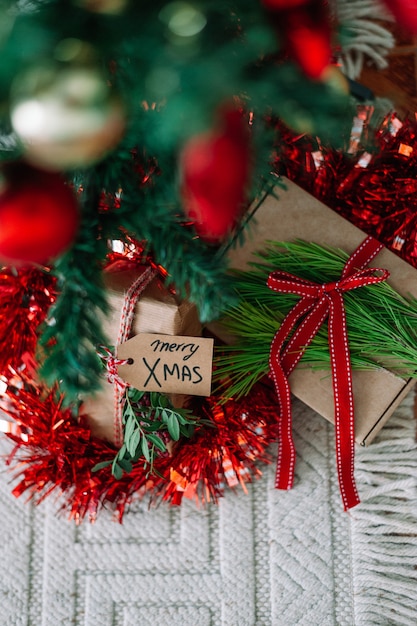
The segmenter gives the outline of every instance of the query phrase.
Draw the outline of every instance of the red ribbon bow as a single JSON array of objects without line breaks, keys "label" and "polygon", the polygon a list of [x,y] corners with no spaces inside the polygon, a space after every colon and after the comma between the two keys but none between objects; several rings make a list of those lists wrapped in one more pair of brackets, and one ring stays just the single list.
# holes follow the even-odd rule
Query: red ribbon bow
[{"label": "red ribbon bow", "polygon": [[279,426],[280,442],[275,486],[279,489],[289,489],[293,486],[295,459],[295,450],[292,435],[291,399],[288,377],[294,369],[323,323],[328,317],[328,333],[334,394],[336,447],[339,484],[345,511],[360,503],[354,479],[354,408],[352,388],[352,378],[343,293],[362,286],[378,283],[388,278],[389,274],[388,270],[371,268],[365,268],[368,264],[384,246],[371,237],[367,237],[346,262],[340,280],[324,284],[318,284],[282,271],[273,272],[268,277],[267,286],[276,292],[298,294],[301,298],[285,318],[275,335],[271,345],[269,365],[276,389],[281,409],[281,417]]}]

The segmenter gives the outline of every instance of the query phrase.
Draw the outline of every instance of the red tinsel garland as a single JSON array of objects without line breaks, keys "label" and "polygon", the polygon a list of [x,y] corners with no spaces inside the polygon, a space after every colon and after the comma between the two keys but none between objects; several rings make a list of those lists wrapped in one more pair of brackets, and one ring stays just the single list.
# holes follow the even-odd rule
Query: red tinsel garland
[{"label": "red tinsel garland", "polygon": [[47,391],[23,375],[14,372],[0,406],[20,427],[22,434],[7,434],[16,443],[7,463],[20,480],[13,490],[15,497],[26,493],[38,504],[54,491],[64,495],[62,509],[69,509],[71,518],[80,521],[87,516],[94,521],[102,506],[112,506],[120,522],[126,509],[133,500],[149,495],[151,503],[161,499],[179,505],[183,496],[205,502],[211,499],[215,501],[223,494],[226,485],[233,487],[250,481],[261,473],[254,461],[270,462],[265,448],[276,438],[277,418],[274,409],[275,401],[269,387],[259,386],[250,397],[237,402],[231,400],[221,408],[215,399],[205,399],[198,413],[212,424],[197,427],[193,440],[181,440],[176,444],[171,456],[162,455],[156,461],[151,475],[140,461],[134,465],[132,472],[116,481],[109,466],[93,472],[94,466],[103,461],[111,461],[115,453],[115,448],[103,440],[93,437],[82,415],[76,419],[69,408],[63,408],[54,391]]},{"label": "red tinsel garland", "polygon": [[266,463],[271,461],[266,449],[271,442],[276,441],[278,429],[275,394],[269,386],[259,385],[252,390],[251,396],[236,400],[232,400],[223,405],[219,404],[216,398],[204,399],[195,412],[212,423],[212,427],[200,428],[191,440],[184,440],[176,450],[173,458],[170,463],[169,483],[156,485],[155,491],[163,500],[167,500],[174,504],[179,504],[184,496],[201,502],[216,501],[223,495],[226,487],[235,488],[240,484],[245,491],[245,483],[262,474],[256,463],[260,461]]},{"label": "red tinsel garland", "polygon": [[7,371],[9,365],[14,368],[18,368],[21,364],[23,355],[27,354],[34,355],[38,338],[37,331],[39,326],[45,319],[49,308],[55,298],[55,279],[45,270],[31,266],[16,269],[7,267],[0,268],[0,374]]},{"label": "red tinsel garland", "polygon": [[372,107],[360,105],[354,123],[351,136],[345,150],[336,150],[324,145],[316,138],[295,134],[280,123],[276,124],[280,137],[275,164],[276,171],[284,174],[324,203],[341,214],[368,234],[373,236],[416,268],[417,265],[417,122],[409,119],[401,122],[394,113],[387,115],[382,124],[372,133],[367,130]]},{"label": "red tinsel garland", "polygon": [[[215,501],[224,494],[225,487],[243,486],[261,473],[254,462],[270,462],[266,447],[276,439],[277,417],[274,409],[275,399],[269,387],[259,386],[249,398],[221,405],[216,398],[193,398],[193,414],[203,418],[192,439],[183,439],[176,443],[171,454],[162,454],[156,459],[152,472],[140,461],[135,464],[132,471],[118,480],[112,475],[110,465],[93,472],[97,464],[113,460],[116,450],[111,444],[92,435],[86,418],[74,407],[66,408],[58,389],[46,389],[37,379],[34,359],[39,328],[56,296],[54,278],[45,270],[30,267],[15,269],[2,268],[0,275],[0,306],[2,310],[0,325],[0,372],[5,389],[0,396],[0,416],[3,412],[2,429],[15,444],[7,462],[19,481],[12,491],[15,496],[26,494],[38,504],[52,493],[63,494],[62,509],[69,509],[71,518],[80,521],[86,517],[94,520],[102,506],[111,506],[120,521],[132,500],[146,496],[154,503],[161,500],[180,505],[182,497],[190,497],[200,502]],[[123,263],[123,267],[136,266],[145,259],[143,246],[129,240],[123,254],[109,253],[109,265]],[[163,267],[157,270],[164,276]]]}]

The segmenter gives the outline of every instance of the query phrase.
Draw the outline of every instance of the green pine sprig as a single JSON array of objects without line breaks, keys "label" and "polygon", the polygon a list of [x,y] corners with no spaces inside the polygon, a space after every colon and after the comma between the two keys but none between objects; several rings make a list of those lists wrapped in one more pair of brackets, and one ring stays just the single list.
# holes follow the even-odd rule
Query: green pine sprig
[{"label": "green pine sprig", "polygon": [[185,408],[174,408],[168,397],[156,392],[147,393],[130,387],[126,393],[123,414],[124,436],[123,444],[112,461],[107,461],[97,464],[92,471],[96,471],[111,464],[113,477],[120,480],[124,473],[132,472],[133,464],[142,461],[150,474],[154,471],[154,465],[155,459],[158,454],[167,452],[167,447],[163,435],[168,434],[170,439],[175,442],[182,437],[190,438],[193,434],[196,424],[201,421],[192,415],[191,411]]},{"label": "green pine sprig", "polygon": [[[285,316],[298,300],[298,296],[276,293],[266,286],[268,275],[275,270],[282,270],[321,284],[338,279],[349,256],[343,251],[301,241],[291,242],[269,242],[265,251],[257,254],[259,260],[251,263],[251,270],[235,273],[235,287],[240,299],[238,306],[229,310],[223,323],[228,332],[236,336],[236,343],[222,348],[217,357],[215,377],[220,381],[228,380],[223,384],[226,397],[246,395],[255,383],[268,373],[270,347],[274,336]],[[344,298],[352,368],[361,370],[385,368],[406,378],[417,376],[417,300],[411,297],[405,298],[399,294],[385,281],[344,293]],[[300,361],[299,368],[308,365],[318,369],[330,369],[330,361],[326,322],[321,328]]]}]

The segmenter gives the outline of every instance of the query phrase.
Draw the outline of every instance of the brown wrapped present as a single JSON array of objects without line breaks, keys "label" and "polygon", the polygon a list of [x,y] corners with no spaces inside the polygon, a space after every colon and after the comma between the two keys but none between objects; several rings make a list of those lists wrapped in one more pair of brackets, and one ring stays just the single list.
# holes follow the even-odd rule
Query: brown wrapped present
[{"label": "brown wrapped present", "polygon": [[[135,305],[133,318],[129,338],[144,333],[154,333],[160,335],[201,336],[202,329],[197,310],[195,305],[186,300],[182,300],[172,291],[167,288],[159,276],[155,275],[138,298]],[[113,345],[117,346],[121,322],[121,313],[125,303],[126,294],[133,283],[144,271],[146,267],[139,267],[126,269],[126,262],[116,262],[108,267],[105,273],[105,283],[108,290],[111,309],[110,315],[104,319],[103,324],[104,330]],[[97,396],[86,400],[83,405],[83,410],[87,415],[93,435],[115,442],[114,421],[114,390],[113,385],[103,381],[103,389]],[[186,398],[183,394],[169,394],[171,402],[177,407],[183,406]]]},{"label": "brown wrapped present", "polygon": [[[170,335],[178,335],[201,336],[202,329],[197,310],[194,304],[186,300],[182,300],[172,291],[168,289],[157,275],[144,290],[136,305],[135,314],[131,331],[131,337],[143,333],[154,333]],[[120,315],[123,305],[126,292],[143,269],[124,269],[124,264],[115,263],[109,267],[105,273],[105,284],[108,290],[111,309],[111,313],[104,323],[104,329],[110,340],[116,342],[120,323]]]},{"label": "brown wrapped present", "polygon": [[[243,270],[248,269],[248,262],[255,260],[251,253],[264,250],[266,241],[293,241],[298,239],[342,249],[351,254],[366,237],[363,232],[289,180],[283,179],[288,190],[276,189],[279,200],[268,194],[255,212],[255,225],[245,246],[230,252],[231,267]],[[355,411],[355,441],[362,445],[368,445],[386,422],[397,406],[414,385],[414,379],[404,378],[382,368],[370,371],[353,371],[353,391]],[[334,392],[330,375],[303,365],[292,372],[289,378],[292,393],[330,421],[334,423]],[[388,269],[390,273],[388,281],[399,294],[417,297],[417,271],[393,253],[384,248],[372,261],[372,265]],[[211,327],[214,333],[227,342],[231,342],[232,338],[226,335],[218,324]]]}]

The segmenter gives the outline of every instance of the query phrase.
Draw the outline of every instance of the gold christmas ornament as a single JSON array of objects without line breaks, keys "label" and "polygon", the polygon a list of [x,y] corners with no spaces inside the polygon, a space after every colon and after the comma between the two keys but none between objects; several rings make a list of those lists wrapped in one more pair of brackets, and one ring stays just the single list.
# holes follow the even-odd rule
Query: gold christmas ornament
[{"label": "gold christmas ornament", "polygon": [[10,116],[13,129],[23,145],[26,159],[37,166],[53,170],[61,170],[87,166],[102,159],[120,140],[125,128],[125,115],[124,108],[120,100],[109,87],[106,77],[94,66],[74,63],[46,63],[29,68],[16,77],[11,92]]}]

